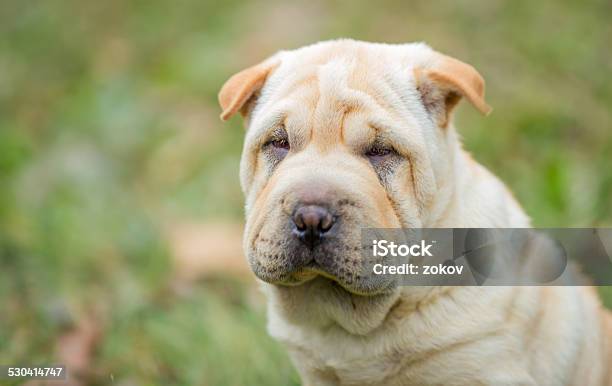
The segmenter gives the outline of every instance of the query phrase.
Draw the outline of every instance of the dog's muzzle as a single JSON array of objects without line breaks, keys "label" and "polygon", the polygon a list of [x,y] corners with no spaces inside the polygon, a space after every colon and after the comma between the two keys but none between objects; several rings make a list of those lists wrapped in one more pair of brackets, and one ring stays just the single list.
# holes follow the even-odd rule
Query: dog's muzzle
[{"label": "dog's muzzle", "polygon": [[361,246],[361,227],[368,222],[358,203],[345,198],[338,198],[337,194],[320,200],[307,199],[293,200],[286,198],[281,201],[291,203],[289,207],[284,207],[282,213],[276,213],[272,216],[276,222],[270,226],[271,230],[264,232],[265,236],[258,236],[254,242],[254,246],[249,252],[249,261],[254,272],[262,281],[278,285],[299,285],[320,275],[336,282],[349,291],[358,294],[373,294],[380,293],[389,288],[390,284],[384,278],[374,275],[371,271],[371,262],[367,258],[367,253],[371,246]]}]

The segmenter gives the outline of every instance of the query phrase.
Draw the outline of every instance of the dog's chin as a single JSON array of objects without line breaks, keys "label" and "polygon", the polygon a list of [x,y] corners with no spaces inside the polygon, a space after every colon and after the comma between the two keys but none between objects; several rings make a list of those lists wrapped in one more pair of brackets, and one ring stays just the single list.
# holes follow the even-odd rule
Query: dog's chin
[{"label": "dog's chin", "polygon": [[286,275],[282,280],[276,280],[272,282],[265,280],[270,284],[283,287],[290,287],[301,286],[314,280],[327,283],[331,286],[341,289],[351,294],[361,296],[374,296],[392,293],[396,288],[396,282],[388,280],[372,280],[377,278],[375,277],[362,279],[357,281],[353,281],[349,283],[342,279],[330,274],[315,264],[312,264]]}]

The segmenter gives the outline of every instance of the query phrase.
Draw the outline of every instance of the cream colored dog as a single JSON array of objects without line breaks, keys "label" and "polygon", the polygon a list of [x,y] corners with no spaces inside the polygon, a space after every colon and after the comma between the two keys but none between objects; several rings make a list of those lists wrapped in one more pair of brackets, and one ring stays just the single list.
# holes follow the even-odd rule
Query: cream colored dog
[{"label": "cream colored dog", "polygon": [[450,116],[462,96],[484,114],[490,110],[484,99],[484,82],[474,67],[436,52],[423,44],[390,45],[341,40],[320,43],[292,51],[282,51],[262,63],[238,73],[225,83],[219,95],[224,120],[240,110],[246,118],[247,130],[241,167],[241,183],[246,196],[247,220],[244,245],[251,268],[263,284],[269,299],[269,333],[286,345],[305,385],[609,385],[609,324],[593,290],[585,287],[422,287],[385,286],[360,273],[361,253],[360,232],[361,228],[426,227],[529,227],[529,219],[504,185],[462,149]]}]

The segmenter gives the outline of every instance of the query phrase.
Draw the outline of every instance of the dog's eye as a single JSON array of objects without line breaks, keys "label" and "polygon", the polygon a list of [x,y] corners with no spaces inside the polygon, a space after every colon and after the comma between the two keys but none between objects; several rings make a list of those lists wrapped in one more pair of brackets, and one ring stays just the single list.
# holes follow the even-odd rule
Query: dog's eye
[{"label": "dog's eye", "polygon": [[267,149],[267,152],[273,156],[273,160],[278,161],[282,160],[288,153],[291,147],[289,141],[287,132],[282,128],[275,131],[273,135],[264,145],[264,149]]},{"label": "dog's eye", "polygon": [[369,158],[380,158],[388,156],[388,155],[392,154],[393,150],[389,148],[378,145],[375,145],[366,151],[365,155]]},{"label": "dog's eye", "polygon": [[271,145],[276,148],[279,149],[289,150],[290,148],[290,146],[288,141],[286,138],[282,138],[280,139],[275,139],[270,142]]}]

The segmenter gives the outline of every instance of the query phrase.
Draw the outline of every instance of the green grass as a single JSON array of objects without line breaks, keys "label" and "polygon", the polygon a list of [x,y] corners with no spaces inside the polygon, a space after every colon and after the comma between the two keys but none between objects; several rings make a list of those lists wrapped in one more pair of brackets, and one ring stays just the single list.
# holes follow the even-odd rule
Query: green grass
[{"label": "green grass", "polygon": [[[386,42],[425,41],[437,49],[472,63],[487,78],[487,96],[495,111],[485,119],[466,106],[460,107],[456,121],[468,149],[510,186],[538,226],[574,227],[612,224],[612,60],[609,51],[612,9],[607,1],[578,2],[557,0],[500,2],[376,2],[184,1],[177,4],[159,1],[53,2],[22,2],[11,0],[0,3],[0,262],[0,364],[51,362],[54,357],[55,340],[84,314],[96,313],[105,333],[93,356],[88,384],[109,384],[109,377],[122,384],[211,385],[283,385],[299,383],[283,350],[265,334],[264,308],[250,300],[250,289],[226,279],[197,281],[188,292],[173,287],[169,250],[162,236],[162,226],[172,219],[242,221],[242,199],[237,176],[243,131],[237,118],[223,125],[217,119],[216,93],[226,77],[276,51],[330,38],[347,37]],[[612,305],[610,288],[601,290],[608,305]]]}]

